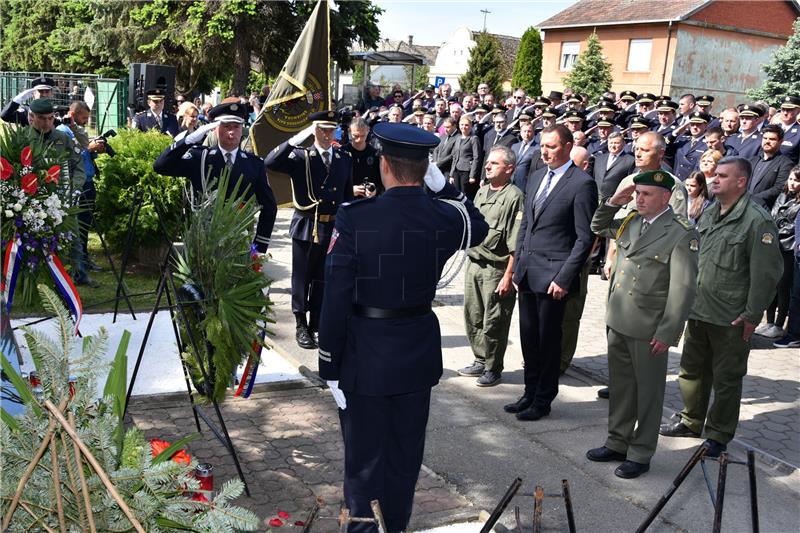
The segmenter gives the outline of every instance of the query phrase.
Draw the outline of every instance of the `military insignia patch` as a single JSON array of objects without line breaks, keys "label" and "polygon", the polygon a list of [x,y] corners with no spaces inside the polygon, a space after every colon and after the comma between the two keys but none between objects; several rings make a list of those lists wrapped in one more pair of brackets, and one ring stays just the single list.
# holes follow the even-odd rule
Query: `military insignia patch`
[{"label": "military insignia patch", "polygon": [[521,220],[523,217],[523,213],[522,211],[518,211],[516,216],[516,220]]},{"label": "military insignia patch", "polygon": [[339,232],[334,228],[333,232],[332,233],[330,243],[327,252],[328,255],[332,250],[338,238],[339,234]]},{"label": "military insignia patch", "polygon": [[660,173],[656,173],[653,177],[654,181],[655,181],[658,183],[662,182],[664,179],[664,175]]},{"label": "military insignia patch", "polygon": [[774,237],[772,233],[767,232],[762,235],[762,236],[761,240],[762,244],[769,245],[773,243],[774,239]]},{"label": "military insignia patch", "polygon": [[80,148],[77,146],[73,146],[73,149],[76,154],[80,154],[81,152]]},{"label": "military insignia patch", "polygon": [[694,252],[697,252],[699,249],[699,243],[697,239],[691,239],[689,243],[689,249]]}]

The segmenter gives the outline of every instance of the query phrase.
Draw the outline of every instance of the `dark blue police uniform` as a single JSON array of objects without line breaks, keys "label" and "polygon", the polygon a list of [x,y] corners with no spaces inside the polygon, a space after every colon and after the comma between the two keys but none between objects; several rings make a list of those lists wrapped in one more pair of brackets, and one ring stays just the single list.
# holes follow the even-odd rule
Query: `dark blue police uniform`
[{"label": "dark blue police uniform", "polygon": [[[353,516],[371,517],[370,500],[378,499],[390,533],[405,530],[411,514],[414,490],[422,462],[431,388],[437,384],[443,370],[439,321],[430,308],[446,260],[465,243],[465,223],[459,210],[437,198],[461,198],[471,222],[470,247],[481,243],[489,228],[476,208],[449,184],[437,195],[427,193],[421,186],[396,186],[377,197],[355,201],[340,207],[326,260],[326,282],[319,341],[319,375],[326,380],[338,380],[348,406],[339,412],[345,446],[345,501]],[[438,144],[438,137],[407,124],[378,124],[373,131],[383,144],[383,154],[426,161],[430,150]],[[373,524],[352,524],[349,532],[377,531]]]},{"label": "dark blue police uniform", "polygon": [[755,132],[747,136],[743,132],[729,138],[725,142],[725,146],[728,147],[734,151],[736,155],[750,159],[758,155],[761,149],[761,136],[760,132],[756,130]]},{"label": "dark blue police uniform", "polygon": [[[353,199],[352,160],[348,153],[336,147],[330,148],[332,154],[330,168],[326,167],[319,149],[314,145],[308,148],[293,147],[286,140],[266,156],[267,169],[285,173],[290,176],[295,209],[290,226],[290,235],[292,239],[292,273],[291,284],[293,313],[305,322],[305,313],[309,313],[308,328],[313,332],[318,330],[323,291],[325,253],[328,248],[338,210],[341,204]],[[316,116],[327,111],[311,114],[311,119],[318,123],[322,119]],[[335,114],[332,114],[332,123],[335,128]]]},{"label": "dark blue police uniform", "polygon": [[[195,191],[200,191],[219,178],[226,164],[221,148],[186,143],[185,138],[174,143],[160,154],[153,166],[154,170],[163,175],[187,177]],[[252,153],[239,149],[231,167],[229,184],[227,194],[231,194],[237,180],[241,179],[239,194],[247,187],[246,198],[254,196],[261,209],[258,221],[254,243],[258,251],[262,253],[267,251],[277,212],[277,204],[269,184],[264,161]],[[220,104],[211,110],[209,114],[212,120],[216,120],[223,113],[230,113],[231,104]]]},{"label": "dark blue police uniform", "polygon": [[173,114],[162,111],[160,121],[152,110],[148,110],[135,115],[132,126],[144,132],[154,129],[158,129],[162,133],[168,134],[174,137],[179,133],[180,129],[177,119]]},{"label": "dark blue police uniform", "polygon": [[[4,122],[17,124],[21,126],[29,126],[28,115],[30,110],[28,106],[19,104],[12,99],[0,110],[0,117]],[[52,79],[42,76],[31,81],[30,89],[46,89],[51,91],[56,84]],[[56,118],[54,122],[54,126],[60,125],[61,121]]]}]

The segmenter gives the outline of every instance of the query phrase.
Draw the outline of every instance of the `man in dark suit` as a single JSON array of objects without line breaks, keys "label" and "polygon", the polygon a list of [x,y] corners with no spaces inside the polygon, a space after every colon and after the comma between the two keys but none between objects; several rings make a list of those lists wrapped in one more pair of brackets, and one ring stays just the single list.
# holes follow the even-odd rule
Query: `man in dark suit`
[{"label": "man in dark suit", "polygon": [[579,290],[580,272],[590,252],[594,237],[589,226],[597,204],[597,187],[591,176],[574,166],[569,158],[573,145],[572,134],[564,125],[555,125],[542,131],[542,158],[548,167],[536,171],[528,182],[524,210],[517,242],[513,281],[519,288],[520,335],[524,362],[525,391],[519,400],[504,407],[505,412],[515,413],[519,420],[537,420],[550,414],[550,406],[558,391],[563,319],[567,294]]},{"label": "man in dark suit", "polygon": [[[337,404],[344,443],[344,501],[353,517],[373,517],[370,501],[378,499],[388,532],[405,531],[411,515],[414,492],[423,457],[431,391],[442,375],[442,348],[439,322],[430,308],[446,259],[460,248],[473,247],[484,241],[489,227],[478,210],[460,195],[428,161],[429,150],[438,144],[435,136],[411,125],[380,123],[373,129],[382,146],[380,165],[386,193],[341,207],[326,259],[326,282],[319,345],[319,375],[327,382]],[[348,529],[349,533],[377,532],[376,524],[354,523]],[[471,242],[464,242],[465,221],[471,223]],[[457,207],[437,199],[461,200]],[[423,189],[423,180],[431,194]]]},{"label": "man in dark suit", "polygon": [[[165,98],[166,95],[164,89],[154,89],[147,92],[147,101],[149,109],[135,115],[132,122],[132,128],[138,129],[144,132],[154,129],[174,137],[179,133],[180,128],[176,116],[164,110]],[[233,103],[226,99],[221,103]],[[234,101],[238,104],[238,98]]]},{"label": "man in dark suit", "polygon": [[433,150],[433,160],[437,165],[442,173],[446,176],[450,175],[453,159],[453,153],[457,138],[461,135],[458,130],[458,123],[453,117],[449,116],[443,119],[444,134],[441,137],[439,145]]},{"label": "man in dark suit", "polygon": [[526,105],[526,95],[525,90],[521,88],[518,88],[513,91],[514,106],[509,109],[506,114],[507,123],[511,124],[514,120],[518,119]]},{"label": "man in dark suit", "polygon": [[533,146],[533,126],[529,120],[520,124],[520,141],[511,146],[512,151],[516,154],[517,160],[517,164],[514,170],[512,181],[520,190],[524,192],[527,184],[527,180],[531,165],[538,163],[532,159],[535,153],[540,162],[540,151]]},{"label": "man in dark suit", "polygon": [[492,122],[494,127],[485,134],[483,139],[482,146],[484,156],[482,163],[482,182],[485,178],[485,163],[491,148],[497,145],[511,147],[517,142],[517,137],[513,130],[509,128],[505,113],[502,106],[497,105],[492,112]]},{"label": "man in dark suit", "polygon": [[[153,165],[155,171],[163,175],[185,177],[189,179],[192,189],[198,193],[213,185],[227,165],[230,169],[230,181],[227,194],[232,192],[237,181],[241,178],[240,193],[247,189],[247,197],[255,196],[256,201],[261,207],[254,243],[259,253],[266,253],[270,240],[277,212],[276,200],[270,187],[264,161],[259,157],[249,152],[239,149],[243,128],[247,115],[245,107],[238,103],[222,103],[211,109],[208,116],[212,122],[199,128],[173,144],[161,153]],[[213,130],[220,142],[214,147],[202,146],[205,135]]]},{"label": "man in dark suit", "polygon": [[748,183],[748,190],[753,201],[770,211],[778,196],[782,192],[793,164],[788,157],[780,153],[781,144],[784,137],[783,129],[778,124],[771,124],[764,127],[761,132],[761,142],[762,148],[761,153],[750,160],[752,167],[752,174]]},{"label": "man in dark suit", "polygon": [[[300,347],[308,349],[315,348],[323,295],[325,254],[331,240],[336,215],[340,205],[353,199],[352,162],[350,155],[332,144],[334,132],[337,126],[336,113],[332,111],[322,111],[310,114],[311,125],[274,149],[266,158],[266,164],[268,169],[288,174],[291,179],[295,210],[289,232],[292,239],[292,275],[291,279],[292,309],[296,319],[296,341]],[[300,147],[313,134],[314,143],[307,148]]]},{"label": "man in dark suit", "polygon": [[595,155],[592,173],[598,188],[601,203],[613,195],[622,179],[634,172],[635,168],[635,159],[633,155],[624,152],[624,139],[620,133],[614,132],[609,135],[607,143],[608,151]]}]

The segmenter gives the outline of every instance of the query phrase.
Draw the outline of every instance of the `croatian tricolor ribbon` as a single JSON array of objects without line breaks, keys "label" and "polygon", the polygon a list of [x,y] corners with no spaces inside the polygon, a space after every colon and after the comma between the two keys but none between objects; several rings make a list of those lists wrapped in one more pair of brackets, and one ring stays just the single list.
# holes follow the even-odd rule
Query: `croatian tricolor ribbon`
[{"label": "croatian tricolor ribbon", "polygon": [[66,271],[62,263],[54,253],[47,256],[46,261],[52,275],[57,288],[64,298],[76,319],[75,325],[76,335],[82,316],[82,304],[77,290],[72,280]]},{"label": "croatian tricolor ribbon", "polygon": [[3,264],[3,276],[0,282],[0,288],[5,299],[6,303],[7,312],[10,313],[12,306],[13,297],[17,279],[22,261],[22,250],[21,241],[17,236],[8,243]]}]

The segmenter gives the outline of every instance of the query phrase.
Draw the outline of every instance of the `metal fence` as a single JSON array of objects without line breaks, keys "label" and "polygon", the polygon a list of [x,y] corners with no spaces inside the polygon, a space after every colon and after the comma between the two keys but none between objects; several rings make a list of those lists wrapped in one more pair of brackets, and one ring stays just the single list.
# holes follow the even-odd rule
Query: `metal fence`
[{"label": "metal fence", "polygon": [[71,73],[0,71],[0,105],[4,106],[15,96],[29,87],[31,80],[43,76],[51,78],[55,83],[52,98],[54,106],[68,106],[73,100],[85,100],[88,88],[95,97],[88,128],[100,134],[111,128],[125,127],[127,120],[128,79],[111,79],[92,74]]}]

